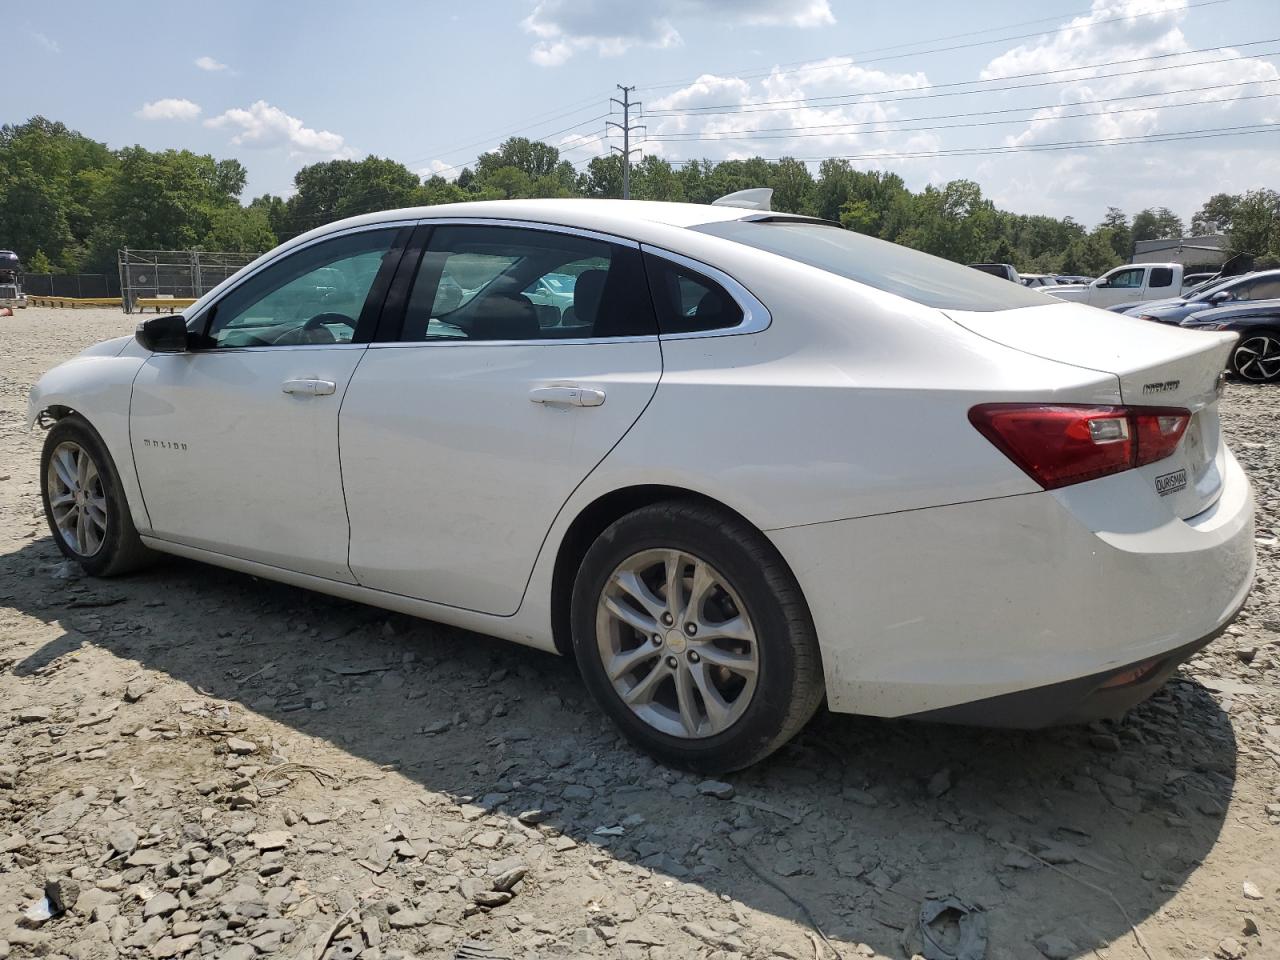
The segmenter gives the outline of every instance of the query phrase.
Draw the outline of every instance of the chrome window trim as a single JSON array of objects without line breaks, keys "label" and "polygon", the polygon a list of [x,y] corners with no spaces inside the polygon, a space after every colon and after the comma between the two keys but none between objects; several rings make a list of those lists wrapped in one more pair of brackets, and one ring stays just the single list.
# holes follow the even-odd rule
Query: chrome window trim
[{"label": "chrome window trim", "polygon": [[[365,343],[336,342],[324,344],[273,344],[231,347],[211,347],[187,352],[202,356],[242,354],[248,352],[313,350],[356,349],[366,349],[370,344]],[[151,356],[163,356],[168,355],[179,356],[184,354],[155,354]]]},{"label": "chrome window trim", "polygon": [[513,228],[519,228],[570,235],[640,249],[641,245],[638,241],[622,236],[589,229],[539,221],[504,218],[464,217],[442,217],[438,218],[426,218],[416,221],[421,226],[495,226]]},{"label": "chrome window trim", "polygon": [[663,341],[746,335],[762,332],[771,325],[771,315],[765,305],[737,280],[720,269],[686,256],[658,247],[647,244],[639,244],[642,251],[693,271],[720,285],[738,305],[743,313],[743,320],[736,326],[704,331],[692,331],[668,334],[660,334],[659,339]]},{"label": "chrome window trim", "polygon": [[588,338],[547,338],[508,340],[472,340],[464,338],[446,338],[418,341],[380,341],[362,345],[370,349],[414,349],[426,347],[501,347],[524,346],[589,345],[605,345],[619,343],[631,343],[654,342],[659,341],[659,336],[655,334],[635,336]]},{"label": "chrome window trim", "polygon": [[[285,258],[320,243],[341,237],[369,231],[415,226],[422,221],[411,219],[398,219],[354,226],[324,234],[300,244],[281,250],[279,254],[253,268],[253,270],[237,278],[236,282],[221,292],[218,297],[202,307],[198,312],[186,318],[190,331],[192,322],[198,320],[203,321],[206,313],[224,298],[264,270],[280,262]],[[208,348],[196,352],[204,354],[220,351],[241,351],[247,349],[277,349],[273,344],[265,347],[242,347]]]}]

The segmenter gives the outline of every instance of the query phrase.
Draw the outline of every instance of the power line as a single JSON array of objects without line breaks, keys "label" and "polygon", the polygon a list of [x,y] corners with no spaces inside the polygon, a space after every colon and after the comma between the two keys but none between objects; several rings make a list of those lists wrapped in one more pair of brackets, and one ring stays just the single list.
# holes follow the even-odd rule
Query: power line
[{"label": "power line", "polygon": [[[1016,74],[982,80],[959,81],[908,88],[901,87],[810,97],[757,101],[745,104],[720,104],[649,111],[648,116],[655,117],[770,111],[786,105],[811,106],[848,105],[818,102],[838,100],[861,103],[883,103],[943,96],[959,96],[1066,83],[1208,65],[1251,58],[1241,55],[1183,64],[1171,64],[1088,77],[1003,86],[991,86],[980,89],[947,93],[918,93],[922,91],[948,90],[955,87],[1002,83],[1006,81],[1055,75],[1217,51],[1226,47],[1243,48],[1280,42],[1280,37],[1261,40],[1113,61]],[[871,101],[856,98],[900,93],[912,94]],[[1277,51],[1264,51],[1252,56],[1269,56]]]},{"label": "power line", "polygon": [[[1232,137],[1280,131],[1280,122],[1183,131],[1088,140],[1055,141],[1038,144],[959,148],[947,150],[925,150],[909,152],[881,152],[836,156],[813,157],[757,158],[775,164],[784,158],[804,162],[820,162],[824,160],[873,160],[931,158],[951,156],[971,156],[1012,153],[1043,152],[1100,147]],[[702,159],[668,160],[674,166],[702,162]]]},{"label": "power line", "polygon": [[[1280,77],[1264,80],[1253,80],[1227,84],[1216,84],[1091,100],[1076,105],[1094,105],[1131,100],[1224,89],[1260,84],[1280,82]],[[893,118],[893,122],[901,123],[940,119],[954,119],[1057,108],[1068,105],[1058,102],[1053,103],[946,114],[933,114],[919,117]],[[825,124],[811,124],[788,127],[774,127],[735,129],[710,132],[731,134],[750,133],[772,133],[799,130],[812,130],[873,125],[890,121],[884,120],[869,120],[865,121],[844,121]],[[676,142],[676,138],[685,136],[694,137],[697,131],[677,132],[658,134],[647,139],[652,140],[661,139]],[[1165,105],[1152,105],[1146,109],[1163,109]],[[1231,102],[1219,100],[1195,102]]]},{"label": "power line", "polygon": [[[506,137],[549,123],[583,112],[591,105],[599,102],[598,95],[578,102],[575,107],[552,116],[540,115],[545,118],[507,132]],[[484,138],[468,144],[434,151],[425,156],[408,161],[408,163],[415,163],[424,160],[439,158],[488,143],[493,137],[503,135],[503,129],[498,129]]]},{"label": "power line", "polygon": [[[1082,29],[1120,21],[1129,21],[1147,17],[1165,15],[1171,12],[1168,8],[1147,12],[1113,17],[1084,24],[1069,24],[1058,29],[996,38],[951,46],[907,52],[849,63],[815,63],[813,58],[778,65],[768,70],[753,73],[725,71],[736,79],[754,79],[779,75],[791,75],[885,61],[952,51],[1043,36],[1052,36],[1073,30]],[[1078,16],[1092,11],[1085,10],[1056,15],[997,27],[938,37],[928,40],[832,55],[852,59],[867,53],[876,53],[945,40],[959,39],[1006,29],[1059,20],[1065,16]],[[690,85],[701,77],[694,77],[685,80],[643,85],[645,91]],[[1203,0],[1203,2],[1188,4],[1184,9],[1192,9],[1220,4],[1231,0]]]},{"label": "power line", "polygon": [[[890,127],[858,131],[836,132],[816,132],[763,135],[740,135],[735,131],[706,135],[659,135],[648,138],[648,142],[676,143],[709,142],[733,142],[763,140],[783,140],[818,137],[860,136],[870,134],[914,132],[971,128],[1102,116],[1098,111],[1050,116],[1008,119],[914,127]],[[1196,100],[1183,103],[1136,106],[1110,109],[1106,115],[1143,111],[1172,109],[1214,104],[1233,103],[1244,100],[1280,96],[1280,91],[1206,100]],[[867,121],[858,125],[881,123],[885,121]]]}]

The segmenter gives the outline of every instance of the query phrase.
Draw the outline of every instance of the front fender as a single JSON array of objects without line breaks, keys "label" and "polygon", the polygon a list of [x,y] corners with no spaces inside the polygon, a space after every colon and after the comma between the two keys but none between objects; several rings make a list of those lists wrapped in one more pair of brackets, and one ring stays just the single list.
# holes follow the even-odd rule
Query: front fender
[{"label": "front fender", "polygon": [[31,430],[45,413],[56,419],[72,411],[83,417],[98,434],[112,457],[135,525],[140,532],[150,530],[150,524],[135,468],[130,439],[129,424],[130,401],[134,379],[146,360],[146,356],[126,355],[90,354],[77,357],[50,370],[33,386],[28,398],[27,425]]}]

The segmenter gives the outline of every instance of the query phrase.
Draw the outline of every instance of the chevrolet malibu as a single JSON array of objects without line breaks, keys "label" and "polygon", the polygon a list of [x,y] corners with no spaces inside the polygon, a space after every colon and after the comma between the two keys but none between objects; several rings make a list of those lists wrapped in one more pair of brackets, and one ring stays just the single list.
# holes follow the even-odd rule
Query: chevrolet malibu
[{"label": "chevrolet malibu", "polygon": [[1217,388],[1234,334],[1191,332],[1116,316],[812,219],[735,206],[531,199],[382,212],[328,225],[277,247],[178,315],[147,318],[133,337],[103,342],[46,374],[30,393],[30,420],[47,428],[40,475],[46,515],[58,548],[94,576],[120,575],[167,553],[575,656],[590,694],[629,738],[665,762],[710,772],[738,769],[769,755],[804,726],[823,701],[835,712],[1028,727],[1116,715],[1148,696],[1236,615],[1255,568],[1251,485],[1220,435]]}]

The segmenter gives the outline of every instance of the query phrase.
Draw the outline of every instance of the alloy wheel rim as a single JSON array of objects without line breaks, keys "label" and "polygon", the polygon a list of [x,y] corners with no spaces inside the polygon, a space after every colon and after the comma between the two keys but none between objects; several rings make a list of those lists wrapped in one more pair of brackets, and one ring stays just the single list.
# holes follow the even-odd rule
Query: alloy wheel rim
[{"label": "alloy wheel rim", "polygon": [[1280,378],[1280,338],[1269,335],[1258,335],[1244,338],[1237,347],[1235,353],[1236,370],[1241,377],[1252,382],[1267,382]]},{"label": "alloy wheel rim", "polygon": [[728,580],[708,562],[692,553],[671,549],[649,549],[630,556],[612,571],[598,600],[596,624],[597,646],[604,672],[620,700],[647,725],[663,733],[685,739],[703,739],[725,732],[743,716],[755,693],[760,668],[758,639],[744,604]]},{"label": "alloy wheel rim", "polygon": [[98,467],[87,451],[75,442],[64,442],[57,446],[50,457],[47,473],[47,486],[49,507],[55,528],[66,544],[79,556],[90,557],[98,553],[104,543],[108,519],[107,499]]}]

